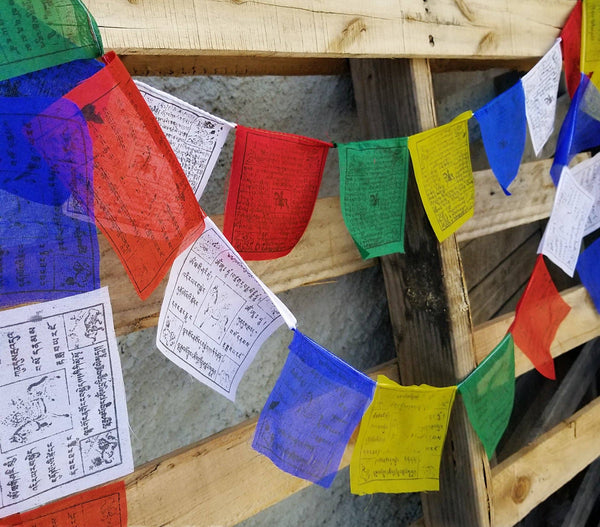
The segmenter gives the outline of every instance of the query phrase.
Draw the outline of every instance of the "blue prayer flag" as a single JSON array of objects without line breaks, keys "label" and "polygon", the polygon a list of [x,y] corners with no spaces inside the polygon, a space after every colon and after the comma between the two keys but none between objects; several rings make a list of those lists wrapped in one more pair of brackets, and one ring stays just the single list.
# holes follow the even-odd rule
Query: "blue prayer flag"
[{"label": "blue prayer flag", "polygon": [[252,445],[254,449],[270,458],[279,468],[295,476],[306,479],[325,487],[330,487],[337,472],[343,453],[352,433],[360,421],[373,396],[375,382],[353,368],[310,339],[295,330],[288,357],[281,374],[260,415]]},{"label": "blue prayer flag", "polygon": [[600,238],[596,240],[580,254],[576,268],[582,283],[588,292],[598,312],[600,313]]},{"label": "blue prayer flag", "polygon": [[511,195],[507,188],[515,178],[518,172],[525,146],[527,125],[525,107],[525,97],[522,82],[518,83],[494,99],[482,108],[474,113],[480,127],[486,153],[493,172],[506,195]]}]

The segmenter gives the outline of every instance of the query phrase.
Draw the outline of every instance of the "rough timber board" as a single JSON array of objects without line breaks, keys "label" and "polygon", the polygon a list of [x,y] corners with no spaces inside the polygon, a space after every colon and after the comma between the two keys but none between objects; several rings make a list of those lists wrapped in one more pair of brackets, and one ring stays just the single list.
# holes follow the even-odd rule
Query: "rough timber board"
[{"label": "rough timber board", "polygon": [[122,54],[153,55],[260,55],[264,56],[365,57],[493,58],[504,59],[542,56],[552,44],[574,4],[573,0],[440,0],[425,2],[421,0],[377,0],[319,1],[266,0],[262,2],[234,0],[86,0],[86,4],[97,20],[106,47]]},{"label": "rough timber board", "polygon": [[[232,526],[310,485],[307,481],[292,476],[278,469],[269,459],[253,450],[251,444],[257,419],[252,419],[233,428],[224,431],[198,443],[141,467],[126,479],[129,525],[133,527],[144,527],[169,525],[173,527]],[[398,381],[397,362],[393,361],[377,367],[370,375],[375,379],[378,373]],[[340,465],[340,470],[349,464],[355,440],[355,434],[350,442]]]},{"label": "rough timber board", "polygon": [[597,399],[551,430],[492,469],[493,504],[496,513],[494,527],[512,526],[597,458],[600,454],[600,398]]}]

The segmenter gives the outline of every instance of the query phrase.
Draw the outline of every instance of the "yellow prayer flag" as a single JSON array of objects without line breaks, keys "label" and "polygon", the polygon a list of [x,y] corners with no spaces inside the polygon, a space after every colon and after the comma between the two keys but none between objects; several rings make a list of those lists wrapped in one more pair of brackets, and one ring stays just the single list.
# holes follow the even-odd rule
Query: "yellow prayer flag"
[{"label": "yellow prayer flag", "polygon": [[424,207],[435,234],[440,242],[452,234],[473,215],[475,198],[474,183],[469,146],[468,121],[473,115],[473,111],[467,111],[458,116],[448,124],[408,137],[408,144],[417,183]]},{"label": "yellow prayer flag", "polygon": [[455,397],[456,387],[438,388],[425,385],[405,387],[394,382],[381,374],[378,378],[373,400],[362,420],[350,467],[351,492],[360,495],[379,492],[392,493],[431,491],[439,491],[439,469],[443,445],[446,435],[450,413]]},{"label": "yellow prayer flag", "polygon": [[600,0],[584,0],[582,7],[581,49],[580,66],[581,72],[588,74],[595,73],[592,77],[592,81],[598,88],[600,85],[600,33],[598,30],[600,23]]}]

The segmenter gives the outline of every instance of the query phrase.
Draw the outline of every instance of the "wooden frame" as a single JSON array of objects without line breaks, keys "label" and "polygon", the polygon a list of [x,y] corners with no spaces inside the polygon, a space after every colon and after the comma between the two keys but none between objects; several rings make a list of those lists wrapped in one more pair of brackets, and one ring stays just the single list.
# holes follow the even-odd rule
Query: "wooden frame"
[{"label": "wooden frame", "polygon": [[[550,48],[573,5],[573,0],[428,0],[319,2],[179,0],[85,0],[100,27],[106,47],[121,54],[132,73],[307,74],[346,71],[349,59],[365,138],[405,135],[436,125],[429,58],[468,61],[499,61],[530,62]],[[382,258],[398,353],[404,383],[452,384],[466,376],[503,336],[512,318],[512,313],[473,329],[457,243],[548,216],[554,191],[547,177],[548,161],[538,161],[521,167],[528,177],[521,177],[510,205],[499,192],[491,193],[485,189],[496,184],[489,170],[476,175],[478,211],[459,233],[440,245],[435,240],[411,185],[406,255]],[[453,416],[442,467],[442,492],[424,497],[426,525],[511,525],[600,455],[600,398],[561,423],[491,470],[459,402]],[[250,448],[254,424],[252,420],[140,468],[126,480],[130,525],[233,525],[308,485],[282,472]],[[277,292],[356,270],[372,264],[361,260],[342,222],[337,198],[320,199],[306,235],[295,250],[286,258],[251,265],[261,278]],[[121,334],[155,325],[165,283],[144,303],[139,302],[118,262],[104,242],[102,253],[102,283],[111,287],[117,332]],[[559,331],[551,352],[557,356],[600,334],[600,318],[580,286],[562,294],[573,309]],[[532,368],[529,362],[517,352],[517,376]],[[432,281],[421,282],[413,269],[426,270]],[[395,364],[380,367],[388,376],[397,377]],[[539,200],[529,203],[527,188],[534,188]],[[342,463],[347,465],[352,443]],[[459,475],[453,467],[463,467]]]}]

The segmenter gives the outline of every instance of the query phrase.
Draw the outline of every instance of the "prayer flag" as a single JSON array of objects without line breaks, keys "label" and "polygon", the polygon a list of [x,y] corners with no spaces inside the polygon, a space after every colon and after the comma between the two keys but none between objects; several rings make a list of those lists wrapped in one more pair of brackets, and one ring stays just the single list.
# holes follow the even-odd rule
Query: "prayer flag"
[{"label": "prayer flag", "polygon": [[581,253],[577,266],[577,270],[582,284],[588,292],[598,312],[600,313],[600,239],[597,239]]},{"label": "prayer flag", "polygon": [[160,313],[156,342],[160,351],[177,365],[208,386],[233,401],[240,381],[262,344],[284,321],[292,328],[296,326],[296,319],[280,300],[257,278],[210,219],[205,219],[205,230],[189,249],[180,255],[173,264]]},{"label": "prayer flag", "polygon": [[296,330],[290,346],[290,352],[281,374],[260,415],[253,442],[253,448],[268,457],[281,469],[295,476],[306,479],[325,487],[330,487],[337,472],[344,451],[352,433],[358,424],[372,398],[375,382],[359,372]]},{"label": "prayer flag", "polygon": [[223,232],[244,260],[261,260],[278,258],[289,253],[299,241],[307,226],[314,208],[330,143],[296,135],[248,128],[237,125],[228,196],[226,205]]},{"label": "prayer flag", "polygon": [[80,0],[4,0],[0,16],[0,29],[3,37],[0,43],[0,80],[6,79],[78,59],[93,58],[102,55],[103,50],[100,32],[93,17]]},{"label": "prayer flag", "polygon": [[342,214],[347,227],[363,258],[373,258],[397,252],[404,253],[404,233],[406,210],[406,198],[408,175],[408,161],[407,138],[394,138],[341,144],[337,144],[340,168],[340,194]]},{"label": "prayer flag", "polygon": [[439,491],[439,470],[442,451],[457,386],[438,388],[425,385],[415,386],[401,386],[380,374],[378,378],[373,400],[362,420],[357,441],[350,464],[350,481],[352,493],[361,495],[379,492],[392,493]]},{"label": "prayer flag", "polygon": [[452,234],[474,214],[474,182],[469,149],[468,121],[473,115],[472,111],[467,111],[445,125],[408,137],[408,143],[416,179],[425,210],[436,236],[440,242]]},{"label": "prayer flag", "polygon": [[550,352],[550,348],[559,326],[572,308],[562,299],[555,286],[544,262],[543,255],[539,255],[530,279],[524,292],[516,307],[515,318],[508,331],[513,335],[515,344],[531,361],[536,369],[543,375],[551,379],[556,379],[553,359]]},{"label": "prayer flag", "polygon": [[600,227],[600,153],[576,165],[570,170],[573,177],[589,194],[593,196],[594,203],[588,216],[583,235],[585,236],[593,232]]},{"label": "prayer flag", "polygon": [[[585,0],[582,5],[581,42],[581,63],[580,68],[582,73],[592,76],[592,81],[597,84],[595,79],[600,76],[600,36],[598,30],[600,22],[600,2],[597,0]],[[596,72],[595,76],[591,75]]]},{"label": "prayer flag", "polygon": [[562,54],[558,38],[553,46],[521,80],[525,95],[525,105],[528,125],[531,139],[535,154],[539,156],[543,147],[553,132],[556,110],[557,97],[562,65]]},{"label": "prayer flag", "polygon": [[78,105],[87,121],[94,148],[94,201],[96,222],[121,260],[139,296],[145,300],[160,282],[177,255],[196,239],[203,229],[205,214],[199,206],[185,175],[162,130],[124,66],[113,51],[104,57],[105,67],[64,96]]},{"label": "prayer flag", "polygon": [[512,336],[509,332],[494,349],[477,367],[469,376],[458,385],[458,391],[462,396],[471,424],[482,442],[488,457],[490,459],[509,422],[514,402],[515,388],[515,369],[514,344]]},{"label": "prayer flag", "polygon": [[581,34],[582,14],[582,4],[581,0],[577,0],[560,34],[566,81],[568,93],[573,98],[580,81]]},{"label": "prayer flag", "polygon": [[517,175],[525,146],[526,136],[526,128],[525,95],[522,83],[518,81],[515,85],[494,99],[484,107],[474,113],[481,130],[484,145],[490,166],[505,194],[510,195],[508,188]]}]

